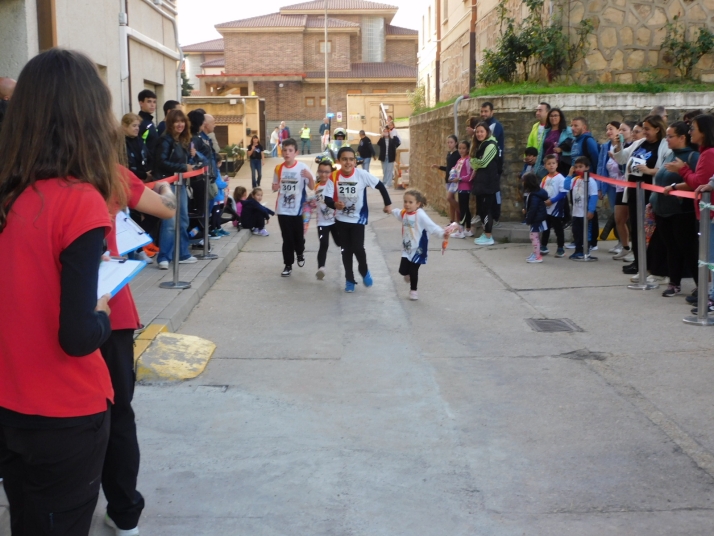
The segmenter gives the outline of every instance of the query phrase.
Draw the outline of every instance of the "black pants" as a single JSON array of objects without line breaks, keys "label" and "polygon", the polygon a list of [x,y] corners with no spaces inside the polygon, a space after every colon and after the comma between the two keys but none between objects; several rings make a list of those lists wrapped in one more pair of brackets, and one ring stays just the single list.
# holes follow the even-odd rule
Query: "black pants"
[{"label": "black pants", "polygon": [[557,242],[557,247],[561,249],[564,248],[564,223],[563,218],[550,215],[547,215],[546,222],[547,220],[548,229],[542,232],[541,241],[541,247],[547,247],[550,236],[551,228],[555,231]]},{"label": "black pants", "polygon": [[326,226],[318,226],[319,249],[317,257],[317,261],[318,267],[325,267],[327,253],[329,246],[329,238],[331,233],[336,247],[340,246],[339,232],[336,224]]},{"label": "black pants", "polygon": [[410,276],[410,288],[413,292],[417,290],[418,280],[418,273],[420,264],[411,262],[408,258],[402,257],[400,262],[399,273],[404,276]]},{"label": "black pants", "polygon": [[343,263],[345,271],[345,277],[347,281],[355,282],[353,267],[353,256],[357,257],[359,274],[363,277],[368,273],[368,268],[365,249],[364,248],[365,226],[360,224],[337,221],[336,224],[339,235]]},{"label": "black pants", "polygon": [[460,224],[466,228],[470,229],[472,216],[470,210],[470,197],[471,195],[469,191],[458,191],[458,197],[459,209],[461,217]]},{"label": "black pants", "polygon": [[484,227],[484,232],[490,234],[492,229],[495,218],[495,212],[497,204],[496,199],[496,194],[476,194],[477,209],[478,213]]},{"label": "black pants", "polygon": [[304,230],[302,216],[294,216],[278,215],[278,220],[283,240],[282,251],[285,265],[291,266],[295,261],[295,253],[299,257],[304,254],[305,247]]},{"label": "black pants", "polygon": [[494,222],[500,221],[501,215],[501,202],[498,200],[502,200],[501,194],[500,190],[496,195],[495,193],[493,212],[493,218]]},{"label": "black pants", "polygon": [[572,229],[574,242],[576,247],[575,250],[576,253],[584,253],[584,243],[583,239],[584,223],[585,218],[581,217],[572,216]]},{"label": "black pants", "polygon": [[[639,256],[638,247],[639,239],[638,230],[644,228],[644,214],[640,217],[637,213],[636,190],[635,188],[628,188],[628,198],[627,202],[629,210],[629,215],[631,232],[630,237],[632,251],[635,257],[635,263],[639,263]],[[649,202],[650,192],[645,190],[645,207]]]},{"label": "black pants", "polygon": [[210,221],[210,230],[215,230],[219,229],[224,222],[222,216],[224,211],[225,203],[215,203],[211,210]]},{"label": "black pants", "polygon": [[0,425],[0,471],[4,479],[4,488],[9,500],[12,536],[86,536],[89,532],[93,514],[97,503],[103,462],[108,442],[110,426],[110,416],[108,411],[87,418],[84,424],[64,428],[46,429],[22,429]]},{"label": "black pants", "polygon": [[698,285],[698,233],[697,222],[694,212],[663,217],[655,215],[656,227],[661,234],[665,247],[670,284],[680,287],[682,278],[686,272],[691,273],[694,280]]},{"label": "black pants", "polygon": [[110,407],[111,419],[109,441],[102,473],[102,486],[108,502],[107,513],[120,529],[129,530],[137,526],[144,504],[144,499],[136,489],[140,460],[140,455],[135,422],[135,417],[131,404],[134,392],[135,378],[133,356],[134,352],[133,329],[114,330],[106,343],[100,348],[109,370],[115,394],[114,405]]},{"label": "black pants", "polygon": [[594,247],[598,245],[599,227],[599,223],[597,210],[595,210],[593,214],[592,220],[590,220],[589,235],[589,243],[590,247]]}]

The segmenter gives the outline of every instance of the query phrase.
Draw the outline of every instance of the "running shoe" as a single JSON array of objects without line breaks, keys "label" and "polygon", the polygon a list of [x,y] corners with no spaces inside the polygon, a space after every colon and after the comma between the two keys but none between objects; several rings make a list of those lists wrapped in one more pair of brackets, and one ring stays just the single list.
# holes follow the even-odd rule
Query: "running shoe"
[{"label": "running shoe", "polygon": [[108,514],[105,514],[104,523],[113,530],[116,536],[139,536],[140,532],[139,531],[138,526],[132,529],[119,529],[113,520],[109,516]]},{"label": "running shoe", "polygon": [[285,267],[281,274],[282,277],[288,277],[290,276],[292,272],[292,268],[291,265],[285,265]]},{"label": "running shoe", "polygon": [[413,290],[409,292],[409,299],[412,301],[417,301],[418,299],[418,292]]},{"label": "running shoe", "polygon": [[549,253],[549,251],[548,247],[542,247],[541,246],[540,251],[541,256],[550,254]]},{"label": "running shoe", "polygon": [[563,258],[565,255],[565,250],[562,248],[558,248],[555,256],[557,258]]},{"label": "running shoe", "polygon": [[346,281],[345,290],[345,292],[349,293],[353,293],[355,290],[356,282]]},{"label": "running shoe", "polygon": [[304,255],[297,255],[297,265],[300,267],[304,267],[305,264],[305,260]]},{"label": "running shoe", "polygon": [[543,261],[542,256],[536,256],[533,252],[526,260],[527,263],[542,263]]},{"label": "running shoe", "polygon": [[472,231],[467,229],[468,230],[463,231],[464,237],[472,237],[474,236]]},{"label": "running shoe", "polygon": [[635,258],[634,253],[631,252],[620,260],[624,261],[622,262],[627,262],[631,263],[635,261]]},{"label": "running shoe", "polygon": [[149,264],[153,263],[153,259],[147,255],[145,251],[143,249],[136,252],[135,253],[135,259],[138,260],[143,261]]},{"label": "running shoe", "polygon": [[624,274],[629,275],[634,275],[638,273],[638,268],[637,264],[633,262],[633,263],[626,266],[624,266],[622,270]]},{"label": "running shoe", "polygon": [[194,264],[198,262],[198,260],[195,256],[191,256],[185,259],[179,260],[179,264]]},{"label": "running shoe", "polygon": [[[708,302],[708,313],[710,313],[714,312],[714,302],[710,299]],[[698,313],[698,307],[695,307],[691,309],[691,313],[695,315],[699,314]]]},{"label": "running shoe", "polygon": [[484,234],[474,240],[475,245],[482,246],[488,246],[496,244],[494,243],[496,242],[492,239],[494,238],[489,238]]},{"label": "running shoe", "polygon": [[459,239],[464,239],[465,237],[465,233],[458,231],[456,231],[450,235],[450,238]]},{"label": "running shoe", "polygon": [[162,261],[158,262],[158,269],[161,270],[168,270],[169,268],[169,262],[167,261]]},{"label": "running shoe", "polygon": [[625,247],[619,249],[621,250],[613,256],[613,260],[624,260],[625,257],[632,254],[631,250],[628,248],[623,248]]},{"label": "running shoe", "polygon": [[619,255],[623,249],[623,248],[622,244],[618,241],[616,245],[607,252],[615,255]]},{"label": "running shoe", "polygon": [[363,277],[363,281],[364,285],[368,288],[372,286],[373,284],[373,280],[370,272],[368,271],[366,275]]},{"label": "running shoe", "polygon": [[590,247],[590,251],[597,251],[599,249],[597,245]]},{"label": "running shoe", "polygon": [[220,236],[230,236],[230,233],[221,228],[217,230],[217,231]]},{"label": "running shoe", "polygon": [[575,249],[576,247],[575,243],[574,242],[567,244],[565,247],[565,249]]},{"label": "running shoe", "polygon": [[693,292],[688,296],[685,299],[688,303],[693,304],[697,304],[698,302],[698,289],[695,288]]},{"label": "running shoe", "polygon": [[316,278],[321,281],[324,279],[325,275],[325,268],[323,267],[319,267],[318,271],[316,273]]},{"label": "running shoe", "polygon": [[576,252],[569,256],[569,259],[572,260],[583,260],[584,258],[584,254],[579,252]]},{"label": "running shoe", "polygon": [[256,232],[252,233],[259,236],[261,236],[265,237],[269,236],[269,232],[265,229],[261,229]]},{"label": "running shoe", "polygon": [[673,297],[680,294],[681,292],[681,288],[682,287],[669,284],[667,288],[662,294],[663,297]]}]

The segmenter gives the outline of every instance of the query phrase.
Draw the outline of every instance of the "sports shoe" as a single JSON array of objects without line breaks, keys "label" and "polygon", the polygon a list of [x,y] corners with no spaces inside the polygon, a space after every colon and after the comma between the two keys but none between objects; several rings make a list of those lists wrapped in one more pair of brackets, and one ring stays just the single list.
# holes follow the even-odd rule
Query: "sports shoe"
[{"label": "sports shoe", "polygon": [[615,255],[619,255],[623,249],[623,248],[622,244],[618,241],[616,245],[607,252]]},{"label": "sports shoe", "polygon": [[631,263],[635,261],[635,258],[634,253],[630,252],[629,254],[622,258],[622,261],[625,262],[629,262]]},{"label": "sports shoe", "polygon": [[562,258],[565,256],[565,252],[563,248],[558,248],[555,255],[556,258]]},{"label": "sports shoe", "polygon": [[221,237],[221,236],[217,230],[213,230],[209,232],[210,239],[211,238],[215,240],[219,240]]},{"label": "sports shoe", "polygon": [[373,280],[370,272],[368,271],[366,275],[363,277],[363,281],[364,285],[368,288],[372,286],[373,284]]},{"label": "sports shoe", "polygon": [[324,267],[319,267],[317,272],[316,273],[316,278],[321,281],[324,279],[326,273]]},{"label": "sports shoe", "polygon": [[575,243],[573,241],[565,246],[565,249],[575,249],[576,247]]},{"label": "sports shoe", "polygon": [[541,247],[540,250],[540,254],[543,255],[548,255],[550,251],[549,251],[548,247]]},{"label": "sports shoe", "polygon": [[584,259],[584,253],[576,252],[569,256],[569,259],[572,260],[580,260]]},{"label": "sports shoe", "polygon": [[662,294],[663,297],[673,297],[681,293],[681,287],[669,284],[667,288]]},{"label": "sports shoe", "polygon": [[693,304],[697,304],[698,302],[698,290],[696,287],[693,292],[688,296],[685,299],[687,303]]},{"label": "sports shoe", "polygon": [[194,264],[198,262],[198,260],[195,256],[191,256],[187,258],[182,260],[179,260],[179,264]]},{"label": "sports shoe", "polygon": [[496,242],[492,239],[494,238],[489,238],[484,234],[474,240],[475,245],[482,246],[488,246],[496,244],[494,243]]},{"label": "sports shoe", "polygon": [[291,265],[285,265],[285,267],[281,274],[282,277],[288,277],[290,276],[292,272],[292,268]]},{"label": "sports shoe", "polygon": [[222,236],[230,236],[230,233],[221,228],[217,230],[218,234],[219,234]]},{"label": "sports shoe", "polygon": [[[714,312],[714,302],[710,299],[708,302],[708,312],[710,313]],[[698,313],[698,307],[695,307],[691,309],[691,313],[695,315],[699,314]]]},{"label": "sports shoe", "polygon": [[413,301],[417,301],[418,299],[418,292],[414,290],[411,290],[409,294],[409,299]]},{"label": "sports shoe", "polygon": [[477,225],[481,223],[481,218],[477,215],[478,216],[474,216],[471,221],[472,225]]},{"label": "sports shoe", "polygon": [[254,233],[253,234],[260,236],[266,237],[269,236],[269,232],[265,229],[261,229]]},{"label": "sports shoe", "polygon": [[599,249],[597,245],[590,247],[590,251],[597,251]]},{"label": "sports shoe", "polygon": [[346,281],[345,288],[345,292],[349,293],[353,293],[355,290],[356,282]]},{"label": "sports shoe", "polygon": [[125,530],[123,529],[119,529],[111,518],[105,513],[104,521],[105,525],[113,529],[116,536],[137,536],[140,534],[138,526],[132,529]]},{"label": "sports shoe", "polygon": [[474,236],[472,231],[469,229],[468,229],[463,232],[464,237],[472,237]]},{"label": "sports shoe", "polygon": [[404,275],[403,277],[405,282],[408,283],[410,283],[411,279],[410,280],[410,275]]},{"label": "sports shoe", "polygon": [[450,235],[450,238],[460,239],[464,239],[466,234],[460,231],[456,231]]},{"label": "sports shoe", "polygon": [[135,253],[135,259],[138,260],[146,262],[147,264],[151,264],[153,263],[153,259],[147,255],[145,251],[141,250]]},{"label": "sports shoe", "polygon": [[305,260],[304,255],[297,255],[297,265],[300,267],[304,267],[305,264]]},{"label": "sports shoe", "polygon": [[633,263],[623,267],[622,270],[624,274],[629,275],[633,275],[638,273],[638,268],[637,264],[633,262]]},{"label": "sports shoe", "polygon": [[163,270],[168,270],[169,268],[169,262],[167,261],[160,261],[158,264],[158,269]]},{"label": "sports shoe", "polygon": [[542,256],[536,256],[533,252],[526,260],[527,263],[542,263],[543,261]]},{"label": "sports shoe", "polygon": [[627,248],[628,249],[622,248],[621,247],[620,251],[613,256],[613,260],[622,260],[629,255],[633,255],[631,249]]},{"label": "sports shoe", "polygon": [[639,273],[635,273],[630,279],[631,282],[634,283],[638,283],[639,281]]},{"label": "sports shoe", "polygon": [[647,282],[650,283],[668,284],[671,282],[670,281],[669,277],[665,276],[659,276],[649,275],[647,278]]}]

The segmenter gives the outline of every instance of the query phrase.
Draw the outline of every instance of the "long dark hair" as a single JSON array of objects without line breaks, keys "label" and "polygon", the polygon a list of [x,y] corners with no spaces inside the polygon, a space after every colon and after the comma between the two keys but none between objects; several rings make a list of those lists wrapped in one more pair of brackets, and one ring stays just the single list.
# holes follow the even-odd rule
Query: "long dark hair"
[{"label": "long dark hair", "polygon": [[5,228],[10,210],[23,191],[39,180],[71,177],[95,187],[106,201],[124,206],[126,199],[126,188],[118,167],[117,147],[123,142],[118,123],[112,113],[110,91],[101,79],[94,63],[85,55],[75,51],[53,48],[31,59],[21,72],[0,133],[0,233]]},{"label": "long dark hair", "polygon": [[559,119],[560,118],[557,130],[559,132],[566,130],[568,126],[565,115],[560,108],[555,107],[555,108],[550,109],[548,116],[548,128],[552,128],[550,121],[550,115],[556,111],[559,115]]},{"label": "long dark hair", "polygon": [[193,135],[198,135],[205,121],[205,113],[201,111],[197,110],[193,110],[187,114],[188,119],[190,122],[190,133]]},{"label": "long dark hair", "polygon": [[[175,109],[170,111],[166,117],[166,133],[175,140],[179,142],[184,148],[188,148],[191,140],[190,125],[189,120],[182,110]],[[180,121],[184,122],[185,126],[183,132],[179,135],[177,135],[174,129],[174,124]]]},{"label": "long dark hair", "polygon": [[714,116],[707,114],[703,114],[694,118],[692,122],[697,124],[698,129],[702,134],[705,140],[699,145],[700,151],[706,148],[710,148],[714,147]]},{"label": "long dark hair", "polygon": [[[479,121],[473,128],[474,130],[473,139],[470,150],[470,155],[472,158],[475,157],[482,144],[486,142],[491,135],[491,131],[489,125],[484,121]],[[487,133],[487,136],[482,143],[477,139],[475,130],[480,127],[485,129]]]}]

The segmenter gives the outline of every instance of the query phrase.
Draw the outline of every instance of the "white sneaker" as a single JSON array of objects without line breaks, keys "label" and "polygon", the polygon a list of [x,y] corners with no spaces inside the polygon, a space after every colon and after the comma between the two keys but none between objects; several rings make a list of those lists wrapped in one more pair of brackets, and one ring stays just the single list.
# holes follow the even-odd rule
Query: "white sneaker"
[{"label": "white sneaker", "polygon": [[611,254],[618,255],[623,249],[623,248],[622,244],[618,241],[616,245],[607,252]]},{"label": "white sneaker", "polygon": [[190,256],[189,258],[182,260],[179,261],[179,264],[193,264],[198,262],[198,259],[194,256]]},{"label": "white sneaker", "polygon": [[665,276],[664,277],[660,276],[649,275],[647,278],[647,282],[650,283],[669,284],[670,280],[669,277]]},{"label": "white sneaker", "polygon": [[465,238],[465,234],[462,232],[458,231],[453,233],[450,235],[450,238],[460,239],[464,239]]},{"label": "white sneaker", "polygon": [[590,246],[590,251],[597,251],[599,249],[598,246],[592,246],[591,248]]},{"label": "white sneaker", "polygon": [[142,249],[142,251],[136,252],[135,255],[136,260],[144,261],[148,264],[152,264],[154,259],[150,258]]},{"label": "white sneaker", "polygon": [[624,261],[626,263],[631,263],[635,261],[635,258],[634,253],[631,252],[620,260]]},{"label": "white sneaker", "polygon": [[481,218],[477,215],[478,216],[474,216],[471,221],[472,225],[477,225],[481,223]]},{"label": "white sneaker", "polygon": [[463,234],[464,234],[464,237],[473,237],[474,235],[472,231],[470,230],[465,230]]},{"label": "white sneaker", "polygon": [[323,280],[326,274],[325,269],[324,267],[319,267],[318,271],[316,273],[316,278],[321,281]]},{"label": "white sneaker", "polygon": [[139,531],[138,526],[132,529],[125,530],[123,529],[119,529],[111,518],[105,513],[104,521],[105,525],[113,529],[116,536],[139,536],[140,532]]},{"label": "white sneaker", "polygon": [[158,263],[158,269],[163,270],[168,270],[169,268],[169,262],[167,261],[162,261]]},{"label": "white sneaker", "polygon": [[[613,260],[622,260],[629,255],[633,255],[632,250],[628,249],[621,248],[620,252],[619,252],[613,256]],[[628,262],[632,262],[634,261],[630,261]]]},{"label": "white sneaker", "polygon": [[576,246],[574,242],[571,242],[565,246],[565,249],[576,249]]},{"label": "white sneaker", "polygon": [[636,275],[631,276],[630,281],[634,283],[638,283],[639,281],[639,274],[634,274]]},{"label": "white sneaker", "polygon": [[414,301],[418,300],[418,292],[416,291],[410,291],[409,295],[409,299],[413,301]]}]

